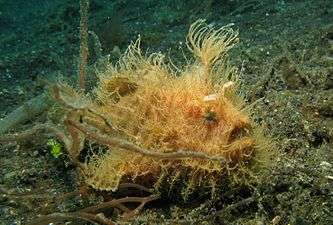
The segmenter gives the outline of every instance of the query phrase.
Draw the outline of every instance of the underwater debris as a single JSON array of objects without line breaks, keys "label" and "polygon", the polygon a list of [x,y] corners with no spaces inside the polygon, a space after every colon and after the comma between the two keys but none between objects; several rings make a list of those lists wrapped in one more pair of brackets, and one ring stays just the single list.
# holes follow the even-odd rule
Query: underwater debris
[{"label": "underwater debris", "polygon": [[12,129],[19,124],[23,123],[27,121],[33,117],[40,114],[42,112],[48,107],[50,106],[50,101],[48,101],[47,97],[45,94],[41,94],[30,100],[9,114],[4,118],[0,120],[0,135],[2,135],[6,133]]},{"label": "underwater debris", "polygon": [[78,81],[79,85],[82,90],[85,90],[85,83],[86,75],[87,71],[86,71],[89,52],[88,45],[88,19],[89,1],[87,0],[80,0],[80,16],[81,14],[80,23],[80,37],[81,41],[80,42],[80,58],[81,58],[79,66],[79,72]]}]

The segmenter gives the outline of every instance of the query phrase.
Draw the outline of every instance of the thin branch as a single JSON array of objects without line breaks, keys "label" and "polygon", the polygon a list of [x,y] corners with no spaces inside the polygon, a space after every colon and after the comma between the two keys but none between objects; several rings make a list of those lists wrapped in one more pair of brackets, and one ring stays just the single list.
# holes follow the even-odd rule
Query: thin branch
[{"label": "thin branch", "polygon": [[80,132],[76,129],[70,132],[71,136],[70,137],[64,132],[53,124],[51,123],[45,123],[43,124],[38,124],[27,130],[17,133],[2,135],[0,137],[0,143],[12,142],[15,141],[15,142],[28,140],[33,137],[39,137],[35,134],[53,135],[59,139],[64,145],[68,152],[70,157],[73,164],[74,165],[84,170],[84,165],[77,160],[77,156],[83,147],[84,137],[80,139],[79,137],[75,136],[76,132]]},{"label": "thin branch", "polygon": [[[90,222],[94,224],[109,225],[117,225],[100,213],[104,210],[111,208],[116,208],[120,209],[124,211],[127,218],[136,214],[143,208],[146,203],[153,201],[159,198],[159,195],[151,195],[147,197],[127,197],[110,201],[93,206],[91,206],[75,212],[63,213],[55,213],[43,216],[35,220],[30,223],[32,225],[42,225],[57,222],[61,222],[69,220],[75,221],[82,220]],[[127,207],[123,205],[125,203],[140,203],[138,207],[133,210],[128,209]]]},{"label": "thin branch", "polygon": [[136,203],[145,204],[151,201],[153,201],[158,199],[161,197],[158,195],[151,195],[147,197],[127,197],[119,199],[117,199],[107,202],[103,203],[93,206],[88,207],[78,211],[80,212],[93,213],[97,213],[101,212],[106,209],[111,208],[117,207],[119,204],[128,203]]},{"label": "thin branch", "polygon": [[89,51],[88,46],[88,19],[89,1],[87,0],[80,0],[80,18],[81,16],[80,23],[80,56],[79,73],[78,82],[81,89],[83,92],[85,89],[85,81],[87,69],[87,64]]},{"label": "thin branch", "polygon": [[47,94],[43,93],[24,103],[19,107],[10,113],[4,118],[0,120],[0,135],[6,133],[10,130],[14,128],[18,125],[30,120],[35,116],[40,114],[46,110],[50,105],[51,103],[48,99]]},{"label": "thin branch", "polygon": [[150,193],[152,193],[154,192],[150,189],[138,184],[132,183],[122,183],[118,185],[118,189],[125,188],[135,188],[140,190],[143,191]]},{"label": "thin branch", "polygon": [[36,136],[36,134],[41,133],[44,131],[48,132],[54,135],[67,146],[68,144],[69,146],[69,140],[63,131],[55,126],[54,124],[49,123],[46,123],[42,124],[38,124],[27,130],[18,133],[8,134],[0,136],[0,142],[4,142],[21,141],[26,140],[32,137],[32,136]]},{"label": "thin branch", "polygon": [[123,149],[151,157],[155,157],[161,159],[175,159],[192,158],[196,158],[210,160],[216,160],[222,163],[226,163],[224,157],[219,155],[215,156],[211,156],[201,152],[187,151],[180,150],[175,152],[165,153],[159,152],[155,150],[148,150],[126,140],[121,139],[112,137],[102,134],[97,133],[96,131],[92,130],[84,125],[73,120],[67,119],[67,123],[72,126],[79,130],[85,134],[87,138],[92,139],[96,141],[101,144],[109,146],[116,146]]}]

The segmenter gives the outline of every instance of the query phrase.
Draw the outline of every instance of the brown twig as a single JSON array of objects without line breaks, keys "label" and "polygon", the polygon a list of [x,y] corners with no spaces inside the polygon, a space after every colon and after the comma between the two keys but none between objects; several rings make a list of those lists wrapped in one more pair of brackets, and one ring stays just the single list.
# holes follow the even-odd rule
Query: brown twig
[{"label": "brown twig", "polygon": [[69,144],[69,141],[67,137],[64,132],[53,124],[49,123],[46,123],[42,124],[38,124],[27,130],[22,132],[9,134],[3,135],[0,136],[0,142],[4,142],[21,141],[26,140],[37,134],[43,132],[41,131],[45,131],[49,132],[64,142],[65,146]]},{"label": "brown twig", "polygon": [[[114,225],[116,224],[104,216],[101,212],[107,209],[112,208],[117,208],[122,210],[125,212],[124,217],[128,218],[137,214],[144,206],[147,202],[153,201],[159,198],[159,195],[152,195],[147,197],[127,197],[119,199],[114,200],[85,208],[76,212],[62,213],[55,213],[43,216],[35,220],[34,220],[29,224],[34,225],[42,225],[57,222],[62,222],[68,220],[82,220],[90,222],[95,224],[110,225]],[[140,205],[133,210],[128,209],[127,207],[123,205],[125,203],[140,203]]]},{"label": "brown twig", "polygon": [[[63,131],[55,125],[51,123],[45,123],[43,124],[38,124],[27,130],[17,133],[2,135],[0,137],[0,143],[11,142],[24,141],[29,139],[32,137],[36,137],[36,134],[42,134],[46,133],[48,135],[53,135],[59,139],[63,143],[65,147],[68,151],[70,157],[73,164],[79,168],[84,169],[83,163],[80,163],[77,157],[83,147],[84,137],[80,138],[78,129],[74,129],[72,132],[69,128],[70,137]],[[71,128],[73,127],[68,127]]]},{"label": "brown twig", "polygon": [[159,152],[155,150],[149,150],[145,149],[126,140],[118,138],[111,137],[107,135],[99,133],[82,124],[68,118],[67,123],[85,134],[88,139],[92,139],[96,141],[101,144],[109,146],[116,146],[123,149],[151,157],[155,157],[161,159],[177,159],[192,158],[196,158],[210,160],[216,160],[222,163],[226,163],[224,157],[219,155],[211,156],[201,152],[187,151],[180,150],[175,152],[165,153]]},{"label": "brown twig", "polygon": [[88,46],[88,17],[89,1],[87,0],[80,0],[80,18],[81,16],[80,25],[80,56],[79,73],[78,82],[81,89],[83,92],[85,89],[85,81],[87,69],[87,63],[89,51]]},{"label": "brown twig", "polygon": [[134,188],[138,189],[142,191],[144,191],[148,193],[152,193],[154,192],[150,189],[138,184],[130,183],[121,183],[120,185],[119,183],[118,189],[125,188]]},{"label": "brown twig", "polygon": [[14,128],[18,125],[30,120],[34,118],[33,117],[42,113],[49,107],[51,103],[48,99],[47,94],[43,93],[22,104],[22,105],[10,113],[4,118],[0,120],[0,135],[7,133],[10,130]]},{"label": "brown twig", "polygon": [[154,194],[147,197],[128,197],[112,200],[108,202],[106,202],[93,206],[88,207],[81,210],[79,210],[79,212],[94,213],[98,213],[102,212],[107,209],[116,207],[120,204],[129,203],[140,203],[140,205],[144,205],[149,202],[152,201],[159,199],[161,197],[158,195],[154,195]]}]

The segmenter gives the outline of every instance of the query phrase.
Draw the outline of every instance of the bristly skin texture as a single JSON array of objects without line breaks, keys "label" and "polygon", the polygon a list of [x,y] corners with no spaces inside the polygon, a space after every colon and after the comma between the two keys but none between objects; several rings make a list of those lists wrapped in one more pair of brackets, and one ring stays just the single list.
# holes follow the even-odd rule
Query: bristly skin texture
[{"label": "bristly skin texture", "polygon": [[113,125],[118,132],[110,135],[119,136],[143,148],[164,153],[181,150],[188,151],[202,152],[208,155],[220,155],[225,160],[213,160],[193,158],[175,159],[160,159],[112,147],[104,154],[94,155],[87,164],[86,173],[86,182],[94,188],[102,190],[116,190],[120,181],[129,180],[146,185],[157,186],[166,177],[175,183],[178,178],[186,179],[183,193],[185,197],[195,190],[195,186],[210,186],[221,182],[222,176],[248,161],[256,152],[267,151],[260,147],[262,140],[256,140],[259,136],[255,134],[256,125],[251,121],[244,107],[242,98],[236,95],[235,91],[237,80],[237,70],[228,64],[227,57],[228,52],[238,40],[238,33],[229,27],[224,27],[217,29],[205,24],[202,19],[191,25],[187,39],[187,45],[196,58],[196,62],[186,67],[181,73],[176,75],[163,61],[164,56],[160,54],[142,55],[140,48],[140,39],[132,43],[117,65],[109,65],[107,71],[100,75],[100,82],[95,91],[97,97],[95,106],[95,110],[106,117]]}]

